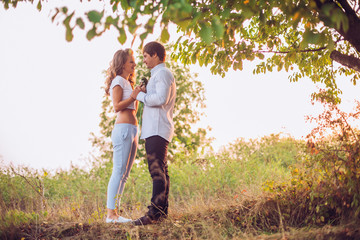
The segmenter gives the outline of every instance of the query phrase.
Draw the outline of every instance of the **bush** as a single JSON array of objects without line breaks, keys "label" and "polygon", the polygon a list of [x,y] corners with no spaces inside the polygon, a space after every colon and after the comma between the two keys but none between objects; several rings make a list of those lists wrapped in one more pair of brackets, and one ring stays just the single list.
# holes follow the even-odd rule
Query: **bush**
[{"label": "bush", "polygon": [[324,112],[317,117],[309,117],[309,120],[317,123],[317,127],[307,136],[307,153],[302,157],[302,161],[292,167],[291,176],[291,180],[287,182],[266,182],[263,188],[273,194],[274,198],[283,202],[282,209],[291,208],[288,212],[289,217],[288,221],[294,221],[299,226],[306,224],[313,224],[320,225],[328,223],[333,224],[338,224],[342,222],[355,221],[359,220],[360,206],[360,197],[359,193],[360,189],[360,167],[359,163],[360,157],[360,133],[358,129],[352,127],[351,123],[359,119],[360,113],[360,103],[357,102],[353,113],[344,113],[334,99],[330,98],[325,91],[321,91],[317,100],[324,106]]}]

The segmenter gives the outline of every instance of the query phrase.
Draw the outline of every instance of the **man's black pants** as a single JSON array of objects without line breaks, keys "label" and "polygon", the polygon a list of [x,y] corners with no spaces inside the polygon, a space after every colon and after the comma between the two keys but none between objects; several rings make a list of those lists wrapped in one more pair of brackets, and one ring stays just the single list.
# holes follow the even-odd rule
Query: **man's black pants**
[{"label": "man's black pants", "polygon": [[162,217],[166,217],[168,213],[168,200],[170,180],[169,179],[167,160],[166,159],[167,149],[169,142],[163,138],[159,136],[151,136],[153,137],[146,138],[145,147],[147,155],[148,167],[153,183],[153,189],[151,201],[151,205],[147,207],[150,209],[147,214],[151,219],[156,220]]}]

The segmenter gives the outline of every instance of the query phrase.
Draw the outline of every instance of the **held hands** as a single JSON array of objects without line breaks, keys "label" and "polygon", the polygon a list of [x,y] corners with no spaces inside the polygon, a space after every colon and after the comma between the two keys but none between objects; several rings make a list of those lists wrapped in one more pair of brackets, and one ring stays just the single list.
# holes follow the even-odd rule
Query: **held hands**
[{"label": "held hands", "polygon": [[140,87],[141,91],[146,93],[146,87],[148,83],[148,79],[144,77],[143,76],[140,83]]},{"label": "held hands", "polygon": [[147,92],[146,89],[146,85],[140,85],[140,90],[145,93]]},{"label": "held hands", "polygon": [[137,95],[138,95],[140,91],[145,92],[146,92],[146,87],[143,85],[139,85],[135,87],[131,95],[131,99],[132,97],[135,101],[137,97]]},{"label": "held hands", "polygon": [[131,94],[131,99],[132,97],[135,101],[136,100],[138,93],[141,91],[139,86],[136,86],[133,90]]}]

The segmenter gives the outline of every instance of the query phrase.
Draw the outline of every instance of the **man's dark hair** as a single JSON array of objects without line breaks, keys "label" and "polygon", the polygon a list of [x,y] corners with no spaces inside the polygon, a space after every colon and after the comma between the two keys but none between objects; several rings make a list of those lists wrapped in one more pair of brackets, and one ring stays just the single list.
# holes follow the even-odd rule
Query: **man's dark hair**
[{"label": "man's dark hair", "polygon": [[161,44],[155,41],[147,43],[144,47],[142,51],[147,53],[151,56],[152,56],[156,53],[160,60],[161,61],[165,61],[166,54],[165,47]]}]

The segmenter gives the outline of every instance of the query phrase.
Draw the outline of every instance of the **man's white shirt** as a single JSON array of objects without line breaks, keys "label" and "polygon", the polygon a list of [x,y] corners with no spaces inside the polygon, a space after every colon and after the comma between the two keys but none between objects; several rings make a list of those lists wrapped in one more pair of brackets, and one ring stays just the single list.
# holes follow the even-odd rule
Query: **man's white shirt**
[{"label": "man's white shirt", "polygon": [[174,77],[170,70],[166,68],[164,62],[151,69],[151,77],[146,87],[147,93],[141,92],[137,95],[137,100],[138,100],[144,103],[143,115],[142,118],[141,139],[145,139],[149,137],[157,135],[165,139],[170,142],[174,133],[173,112],[176,96],[176,86]]}]

